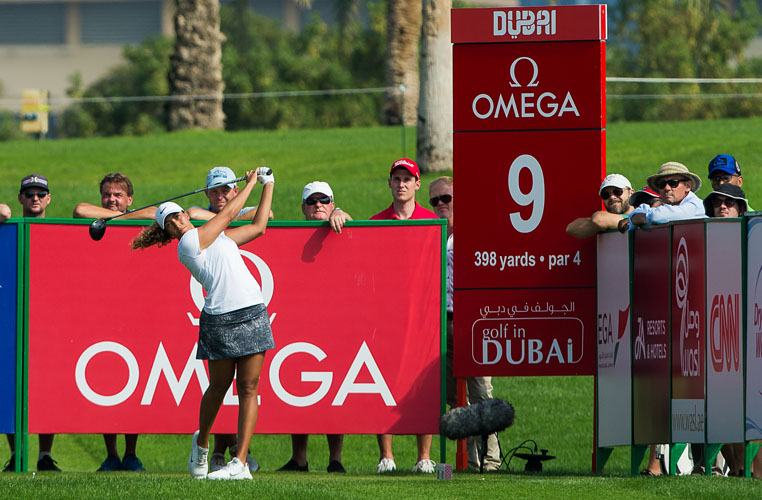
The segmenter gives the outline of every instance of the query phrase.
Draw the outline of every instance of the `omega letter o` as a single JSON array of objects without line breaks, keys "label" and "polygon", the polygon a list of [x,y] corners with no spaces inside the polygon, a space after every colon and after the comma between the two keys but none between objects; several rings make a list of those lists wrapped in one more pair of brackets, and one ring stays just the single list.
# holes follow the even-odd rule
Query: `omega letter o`
[{"label": "omega letter o", "polygon": [[[114,406],[120,404],[132,395],[137,386],[139,377],[139,369],[137,361],[133,354],[125,347],[119,343],[108,341],[103,341],[95,344],[87,348],[78,359],[75,371],[75,378],[76,384],[81,393],[86,399],[94,404],[101,406]],[[91,359],[102,352],[111,352],[116,354],[122,358],[127,365],[129,373],[128,381],[123,389],[116,394],[109,396],[99,394],[92,390],[88,384],[86,378],[86,369],[88,364]]]}]

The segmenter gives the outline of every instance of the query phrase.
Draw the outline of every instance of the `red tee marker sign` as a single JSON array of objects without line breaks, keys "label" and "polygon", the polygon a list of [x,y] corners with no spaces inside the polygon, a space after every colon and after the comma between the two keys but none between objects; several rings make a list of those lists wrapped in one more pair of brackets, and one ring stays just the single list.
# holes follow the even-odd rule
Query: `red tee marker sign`
[{"label": "red tee marker sign", "polygon": [[[573,6],[569,7],[481,9],[453,9],[452,16],[454,111],[454,166],[458,184],[459,213],[454,277],[455,299],[455,375],[460,376],[487,375],[575,375],[595,373],[595,239],[577,240],[565,234],[565,226],[572,220],[601,208],[595,193],[605,170],[605,6]],[[493,335],[492,323],[504,326]]]}]

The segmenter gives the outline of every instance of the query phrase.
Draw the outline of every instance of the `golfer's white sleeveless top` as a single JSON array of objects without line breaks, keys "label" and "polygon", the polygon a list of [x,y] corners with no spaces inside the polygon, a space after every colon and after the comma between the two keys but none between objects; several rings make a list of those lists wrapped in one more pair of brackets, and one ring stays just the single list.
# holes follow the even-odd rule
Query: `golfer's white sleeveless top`
[{"label": "golfer's white sleeveless top", "polygon": [[183,235],[178,244],[178,258],[207,292],[204,308],[206,313],[218,315],[262,303],[264,302],[260,287],[246,266],[239,252],[237,244],[222,232],[215,241],[205,249],[201,251],[198,235],[198,229],[194,228]]}]

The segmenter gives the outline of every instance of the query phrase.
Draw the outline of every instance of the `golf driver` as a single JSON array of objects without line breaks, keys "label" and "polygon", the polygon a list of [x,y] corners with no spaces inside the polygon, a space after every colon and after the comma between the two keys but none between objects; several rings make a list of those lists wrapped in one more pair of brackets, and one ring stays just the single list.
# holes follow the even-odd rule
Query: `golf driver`
[{"label": "golf driver", "polygon": [[[191,195],[226,184],[244,181],[247,177],[239,177],[230,182],[225,182],[220,184],[202,188],[157,202],[121,213],[118,214],[111,217],[98,219],[92,222],[89,227],[89,236],[95,241],[99,241],[104,236],[106,228],[106,222],[111,220],[148,207],[159,205],[166,202]],[[273,172],[268,168],[265,175],[269,175]]]}]

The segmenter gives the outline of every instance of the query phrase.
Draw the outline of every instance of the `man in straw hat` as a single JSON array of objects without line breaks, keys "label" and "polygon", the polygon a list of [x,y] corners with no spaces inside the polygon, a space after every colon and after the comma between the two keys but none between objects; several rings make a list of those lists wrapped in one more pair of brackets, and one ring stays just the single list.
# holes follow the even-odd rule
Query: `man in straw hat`
[{"label": "man in straw hat", "polygon": [[677,162],[667,162],[660,166],[657,174],[647,177],[647,185],[659,194],[664,204],[655,208],[647,205],[640,205],[629,215],[629,223],[619,229],[628,229],[673,221],[705,217],[705,209],[701,199],[693,193],[701,187],[701,179],[682,164]]}]

